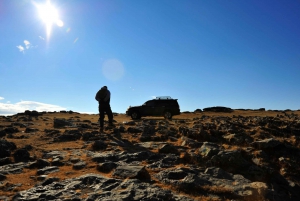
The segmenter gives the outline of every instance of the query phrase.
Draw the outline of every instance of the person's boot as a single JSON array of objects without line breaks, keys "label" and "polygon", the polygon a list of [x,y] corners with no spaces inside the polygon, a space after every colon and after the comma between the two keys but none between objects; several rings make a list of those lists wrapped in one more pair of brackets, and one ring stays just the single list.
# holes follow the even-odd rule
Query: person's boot
[{"label": "person's boot", "polygon": [[100,127],[99,132],[102,133],[103,133],[104,129],[103,131],[103,127]]},{"label": "person's boot", "polygon": [[108,127],[110,128],[114,128],[115,126],[113,123],[109,123]]}]

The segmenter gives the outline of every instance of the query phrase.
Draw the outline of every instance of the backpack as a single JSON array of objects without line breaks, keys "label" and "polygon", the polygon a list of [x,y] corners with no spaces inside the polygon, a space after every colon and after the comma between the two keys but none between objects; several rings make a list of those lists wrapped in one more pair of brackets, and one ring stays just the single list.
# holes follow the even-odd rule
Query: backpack
[{"label": "backpack", "polygon": [[106,97],[107,93],[107,91],[103,89],[100,89],[97,93],[95,98],[97,101],[101,101],[102,100]]}]

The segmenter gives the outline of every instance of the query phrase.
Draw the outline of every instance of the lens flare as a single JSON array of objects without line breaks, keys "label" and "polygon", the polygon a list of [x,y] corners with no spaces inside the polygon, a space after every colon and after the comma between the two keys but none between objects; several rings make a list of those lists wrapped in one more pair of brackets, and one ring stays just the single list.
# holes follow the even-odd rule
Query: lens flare
[{"label": "lens flare", "polygon": [[103,63],[102,70],[103,73],[106,78],[113,81],[116,81],[122,78],[124,74],[124,69],[123,65],[119,60],[115,59],[112,59],[108,60]]}]

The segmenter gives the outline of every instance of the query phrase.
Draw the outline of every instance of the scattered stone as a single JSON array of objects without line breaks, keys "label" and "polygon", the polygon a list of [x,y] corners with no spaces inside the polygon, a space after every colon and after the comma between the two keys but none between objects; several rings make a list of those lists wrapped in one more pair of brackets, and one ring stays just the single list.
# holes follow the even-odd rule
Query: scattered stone
[{"label": "scattered stone", "polygon": [[104,141],[100,140],[96,140],[93,144],[92,146],[93,150],[105,150],[107,147],[107,145]]},{"label": "scattered stone", "polygon": [[37,173],[39,175],[46,175],[54,172],[58,172],[59,170],[60,169],[56,166],[49,166],[38,170]]},{"label": "scattered stone", "polygon": [[133,179],[148,180],[150,179],[150,176],[148,172],[145,168],[145,166],[134,166],[124,165],[122,166],[118,166],[115,170],[113,174],[113,176],[120,178],[127,179],[125,178]]},{"label": "scattered stone", "polygon": [[263,140],[259,141],[256,141],[250,144],[252,145],[252,146],[257,148],[260,149],[264,149],[273,148],[281,144],[281,142],[279,142],[279,141],[272,138]]},{"label": "scattered stone", "polygon": [[5,133],[10,134],[11,134],[19,132],[18,128],[12,127],[8,127],[4,129]]},{"label": "scattered stone", "polygon": [[27,150],[23,148],[24,149],[20,149],[16,150],[14,154],[13,155],[15,162],[26,162],[30,160],[30,154]]},{"label": "scattered stone", "polygon": [[159,153],[170,154],[168,153],[173,154],[177,154],[179,153],[177,148],[174,146],[169,144],[165,144],[161,146],[158,150]]},{"label": "scattered stone", "polygon": [[63,134],[61,135],[56,137],[53,141],[56,142],[74,141],[79,140],[82,136],[82,135],[79,131],[75,130],[69,130],[68,132],[68,130]]},{"label": "scattered stone", "polygon": [[33,128],[29,128],[28,126],[25,130],[25,133],[31,133],[39,131],[39,129]]},{"label": "scattered stone", "polygon": [[218,154],[213,156],[210,161],[211,163],[212,164],[217,165],[220,167],[230,171],[230,172],[234,172],[238,171],[242,168],[244,168],[248,167],[250,163],[245,160],[242,156],[240,151],[238,150],[234,150],[232,151],[220,151]]},{"label": "scattered stone", "polygon": [[204,142],[202,146],[197,150],[197,154],[198,152],[202,157],[210,159],[213,156],[217,154],[218,154],[221,149],[220,146],[214,143],[206,142]]},{"label": "scattered stone", "polygon": [[51,178],[46,178],[46,180],[41,183],[42,186],[46,186],[53,183],[54,182],[60,181],[59,180],[59,178],[55,177],[49,177]]},{"label": "scattered stone", "polygon": [[97,166],[97,170],[101,172],[108,173],[110,172],[117,167],[117,164],[113,162],[107,162],[103,163],[99,163]]},{"label": "scattered stone", "polygon": [[38,159],[36,162],[36,167],[41,169],[42,168],[49,166],[50,166],[50,162],[44,159]]},{"label": "scattered stone", "polygon": [[0,137],[2,137],[6,136],[6,134],[5,130],[0,130]]},{"label": "scattered stone", "polygon": [[84,169],[82,168],[86,167],[86,162],[82,161],[80,161],[78,162],[73,165],[73,169],[77,170]]},{"label": "scattered stone", "polygon": [[66,164],[61,160],[63,159],[59,157],[55,157],[55,159],[54,157],[51,163],[52,166],[63,166]]},{"label": "scattered stone", "polygon": [[142,133],[143,131],[143,129],[134,127],[128,127],[127,130],[128,133]]},{"label": "scattered stone", "polygon": [[0,173],[0,181],[2,181],[6,179],[7,178],[6,175]]},{"label": "scattered stone", "polygon": [[68,126],[72,126],[73,124],[73,123],[63,118],[55,118],[54,121],[54,128],[62,128]]}]

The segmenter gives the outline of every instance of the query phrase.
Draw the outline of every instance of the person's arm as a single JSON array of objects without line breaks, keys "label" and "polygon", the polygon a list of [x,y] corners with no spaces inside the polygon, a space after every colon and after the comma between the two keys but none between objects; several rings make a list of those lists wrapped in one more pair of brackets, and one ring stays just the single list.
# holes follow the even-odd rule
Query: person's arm
[{"label": "person's arm", "polygon": [[105,97],[104,100],[106,103],[110,98],[110,91],[108,89]]},{"label": "person's arm", "polygon": [[99,96],[100,89],[96,94],[95,99],[99,102],[100,101]]}]

